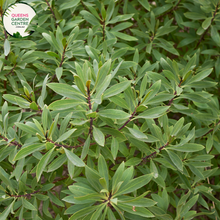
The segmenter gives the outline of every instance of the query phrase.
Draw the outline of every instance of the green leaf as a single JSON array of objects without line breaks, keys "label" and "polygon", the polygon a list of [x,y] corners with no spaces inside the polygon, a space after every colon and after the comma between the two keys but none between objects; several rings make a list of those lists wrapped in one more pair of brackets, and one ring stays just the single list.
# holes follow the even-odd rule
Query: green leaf
[{"label": "green leaf", "polygon": [[150,170],[153,174],[155,179],[157,179],[159,174],[158,175],[158,170],[154,162],[153,161],[152,159],[150,162]]},{"label": "green leaf", "polygon": [[167,152],[171,160],[177,168],[178,169],[181,171],[183,171],[183,166],[182,161],[178,155],[173,152],[169,150],[164,149],[167,151]]},{"label": "green leaf", "polygon": [[213,146],[213,136],[210,134],[208,134],[208,137],[206,143],[206,152],[209,153]]},{"label": "green leaf", "polygon": [[46,172],[52,172],[56,170],[66,162],[67,158],[65,154],[61,154],[63,155],[59,155],[57,158],[52,161],[48,167],[48,171]]},{"label": "green leaf", "polygon": [[114,11],[115,5],[115,4],[114,0],[110,0],[106,13],[106,22],[108,22],[111,18]]},{"label": "green leaf", "polygon": [[70,178],[73,179],[75,170],[75,165],[72,164],[68,158],[67,163],[67,167]]},{"label": "green leaf", "polygon": [[29,102],[23,98],[22,98],[18,96],[8,94],[4,94],[3,97],[5,100],[13,104],[18,105],[23,108],[29,108],[30,104],[30,102]]},{"label": "green leaf", "polygon": [[112,34],[121,39],[127,41],[137,41],[138,39],[137,38],[123,33],[119,32],[111,31]]},{"label": "green leaf", "polygon": [[131,82],[132,81],[123,81],[125,82],[118,83],[112,86],[104,92],[104,99],[107,98],[114,96],[122,92],[128,88],[130,86]]},{"label": "green leaf", "polygon": [[198,200],[199,194],[194,196],[184,205],[184,206],[181,212],[181,216],[183,216],[187,214],[185,213],[189,213],[188,212],[193,206],[196,202]]},{"label": "green leaf", "polygon": [[59,7],[59,11],[63,11],[63,10],[72,8],[76,6],[77,6],[80,1],[81,0],[77,0],[73,1],[70,1],[62,3]]},{"label": "green leaf", "polygon": [[58,81],[59,81],[63,73],[63,67],[57,67],[55,71]]},{"label": "green leaf", "polygon": [[108,219],[115,220],[117,220],[114,214],[111,210],[111,209],[108,208],[107,211],[107,215]]},{"label": "green leaf", "polygon": [[150,5],[148,1],[149,0],[138,0],[138,1],[143,7],[149,11],[150,11]]},{"label": "green leaf", "polygon": [[169,106],[163,106],[159,107],[155,107],[148,110],[146,110],[142,113],[135,117],[137,118],[152,119],[157,118],[161,116],[166,113],[169,108]]},{"label": "green leaf", "polygon": [[4,44],[4,55],[7,56],[8,56],[8,55],[10,51],[10,44],[8,40],[9,39],[5,39]]},{"label": "green leaf", "polygon": [[105,137],[103,133],[102,133],[100,129],[96,128],[97,127],[93,126],[93,135],[95,140],[99,145],[104,147],[105,143]]},{"label": "green leaf", "polygon": [[119,182],[120,184],[120,180],[121,181],[125,166],[124,162],[122,162],[119,166],[114,174],[113,178],[112,179],[112,192],[115,193],[117,192],[117,186]]},{"label": "green leaf", "polygon": [[39,144],[32,144],[21,148],[21,150],[16,154],[14,159],[13,159],[14,161],[19,160],[25,157],[30,154],[35,153],[33,152],[39,151],[45,148],[45,144],[41,143],[37,143]]},{"label": "green leaf", "polygon": [[54,102],[51,103],[48,107],[49,109],[54,110],[63,110],[75,107],[76,106],[86,104],[86,102],[80,102],[77,100],[67,99],[63,99],[65,100],[58,100]]},{"label": "green leaf", "polygon": [[208,17],[210,18],[207,18],[203,21],[202,26],[202,28],[206,30],[208,27],[209,29],[209,27],[211,23],[212,17]]},{"label": "green leaf", "polygon": [[14,198],[13,202],[10,203],[10,205],[8,205],[6,209],[0,214],[0,219],[2,220],[6,220],[14,205],[15,201],[15,200]]},{"label": "green leaf", "polygon": [[96,17],[89,12],[84,10],[83,9],[80,13],[81,15],[82,13],[82,15],[86,21],[92,24],[93,25],[99,25],[100,24]]},{"label": "green leaf", "polygon": [[139,163],[143,160],[142,159],[135,157],[129,159],[125,162],[125,166],[135,166],[139,164],[141,164]]},{"label": "green leaf", "polygon": [[156,37],[162,36],[171,33],[169,32],[173,32],[177,27],[178,26],[172,26],[166,27],[168,26],[163,26],[159,28],[156,33]]},{"label": "green leaf", "polygon": [[48,87],[58,94],[59,94],[68,98],[74,99],[76,100],[85,101],[84,97],[78,90],[71,86],[66,84],[60,83],[51,83],[46,85],[48,86]]},{"label": "green leaf", "polygon": [[156,45],[173,54],[177,56],[179,56],[179,52],[173,47],[172,43],[171,43],[167,41],[162,38],[158,38],[156,39],[160,41],[160,43],[156,43]]},{"label": "green leaf", "polygon": [[48,197],[49,196],[51,201],[57,205],[61,207],[65,207],[65,204],[64,206],[63,202],[60,201],[59,198],[58,198],[53,194],[49,191],[46,193],[48,193]]},{"label": "green leaf", "polygon": [[141,176],[134,179],[130,181],[124,186],[121,188],[120,189],[114,196],[115,197],[116,195],[120,195],[129,193],[134,191],[142,187],[151,181],[151,180],[153,176],[152,174],[148,174]]},{"label": "green leaf", "polygon": [[88,181],[93,188],[98,192],[100,192],[103,188],[99,181],[101,177],[99,173],[91,168],[87,166],[85,168],[85,175]]},{"label": "green leaf", "polygon": [[204,14],[195,12],[188,12],[184,13],[184,16],[190,19],[195,20],[201,20],[206,19],[206,16]]},{"label": "green leaf", "polygon": [[20,123],[16,122],[18,123],[15,123],[16,126],[22,130],[30,134],[35,135],[36,135],[37,132],[38,134],[38,130],[34,128],[33,127],[26,124]]},{"label": "green leaf", "polygon": [[[144,194],[138,197],[130,197],[126,196],[125,198],[124,196],[122,200],[120,198],[120,204],[121,202],[121,201],[125,204],[130,206],[141,207],[150,207],[155,205],[156,204],[158,203],[156,202],[151,199],[143,198],[143,195],[145,195],[148,193],[144,193]],[[128,197],[127,199],[126,197]]]},{"label": "green leaf", "polygon": [[123,108],[128,110],[129,108],[125,100],[119,97],[119,96],[113,96],[115,97],[111,97],[110,100],[110,101]]},{"label": "green leaf", "polygon": [[184,117],[183,117],[176,122],[170,135],[172,136],[170,137],[176,136],[178,133],[182,128],[184,123]]},{"label": "green leaf", "polygon": [[103,117],[114,119],[126,119],[130,117],[130,114],[127,113],[121,110],[113,109],[104,109],[106,110],[102,110],[98,112],[99,115]]},{"label": "green leaf", "polygon": [[142,141],[144,141],[148,139],[148,137],[142,132],[136,129],[131,128],[127,127],[126,127],[134,137]]},{"label": "green leaf", "polygon": [[65,140],[71,136],[77,129],[70,129],[70,130],[61,135],[55,142],[61,142]]},{"label": "green leaf", "polygon": [[205,148],[204,147],[204,146],[199,144],[191,143],[186,143],[188,144],[183,144],[185,145],[174,147],[176,146],[170,147],[165,148],[167,149],[176,150],[176,151],[185,152],[195,152],[200,151]]},{"label": "green leaf", "polygon": [[127,212],[140,216],[147,218],[150,218],[155,217],[148,209],[141,207],[137,207],[126,205],[127,204],[118,203],[117,206],[121,209]]},{"label": "green leaf", "polygon": [[215,43],[219,46],[220,46],[220,36],[218,31],[214,25],[211,25],[211,37]]},{"label": "green leaf", "polygon": [[106,63],[99,68],[96,80],[95,85],[93,89],[94,90],[98,88],[99,88],[99,87],[103,82],[108,74],[111,67],[111,59],[109,59]]},{"label": "green leaf", "polygon": [[90,220],[94,220],[101,219],[99,218],[102,212],[102,211],[106,206],[105,202],[104,204],[101,204],[95,207],[98,208],[96,210],[91,217]]},{"label": "green leaf", "polygon": [[202,71],[198,73],[190,79],[189,84],[193,83],[194,82],[200,81],[205,78],[212,72],[213,68],[209,69],[207,69]]},{"label": "green leaf", "polygon": [[39,162],[37,166],[36,172],[36,176],[38,182],[39,181],[42,174],[51,156],[51,155],[53,152],[55,148],[55,147],[53,148],[44,155]]},{"label": "green leaf", "polygon": [[42,33],[43,37],[47,40],[52,47],[54,47],[57,51],[61,53],[62,49],[60,45],[59,47],[59,44],[58,44],[56,39],[55,38],[52,33],[48,34],[46,33]]},{"label": "green leaf", "polygon": [[86,91],[85,86],[83,83],[83,82],[80,77],[75,75],[74,78],[75,82],[77,86],[84,95],[86,95]]},{"label": "green leaf", "polygon": [[100,176],[104,178],[107,184],[107,191],[109,187],[109,179],[108,175],[109,177],[108,167],[104,157],[100,154],[99,156],[98,163],[98,169]]},{"label": "green leaf", "polygon": [[85,164],[77,155],[63,147],[63,148],[65,152],[67,157],[72,164],[78,167],[84,167],[85,165]]},{"label": "green leaf", "polygon": [[87,155],[89,151],[90,143],[90,135],[89,135],[86,140],[83,147],[81,155],[81,158],[82,160],[85,159],[85,158]]},{"label": "green leaf", "polygon": [[97,206],[89,206],[91,207],[87,207],[80,210],[74,213],[69,219],[70,220],[76,220],[95,211],[97,208]]},{"label": "green leaf", "polygon": [[117,156],[119,147],[119,143],[116,138],[112,137],[111,148],[111,152],[114,159],[115,160]]},{"label": "green leaf", "polygon": [[118,50],[114,52],[114,53],[111,58],[113,60],[114,60],[121,57],[127,52],[127,48],[122,48]]},{"label": "green leaf", "polygon": [[204,179],[205,179],[204,175],[201,173],[199,169],[198,169],[194,166],[190,164],[187,164],[187,165],[190,169],[192,172],[193,173],[198,177],[203,180]]},{"label": "green leaf", "polygon": [[29,210],[36,211],[38,210],[29,202],[24,198],[22,196],[22,204],[24,207],[25,208]]}]

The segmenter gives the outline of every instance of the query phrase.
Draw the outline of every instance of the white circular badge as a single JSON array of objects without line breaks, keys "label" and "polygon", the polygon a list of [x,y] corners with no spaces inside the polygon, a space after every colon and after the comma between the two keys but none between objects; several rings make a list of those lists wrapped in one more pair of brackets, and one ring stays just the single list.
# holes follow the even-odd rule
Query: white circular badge
[{"label": "white circular badge", "polygon": [[11,36],[19,38],[20,37],[25,37],[30,35],[32,33],[28,32],[25,32],[29,24],[32,19],[36,14],[33,8],[27,4],[25,3],[17,3],[10,5],[5,12],[3,16],[3,23],[4,27],[8,34],[12,35]]}]

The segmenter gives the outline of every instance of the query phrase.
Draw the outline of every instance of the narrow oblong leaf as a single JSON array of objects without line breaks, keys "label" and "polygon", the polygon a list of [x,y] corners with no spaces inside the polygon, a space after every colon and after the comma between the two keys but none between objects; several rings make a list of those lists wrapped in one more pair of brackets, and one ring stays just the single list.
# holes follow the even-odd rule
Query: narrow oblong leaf
[{"label": "narrow oblong leaf", "polygon": [[114,160],[116,159],[118,152],[119,147],[119,143],[116,138],[113,137],[112,139],[111,146],[111,150]]},{"label": "narrow oblong leaf", "polygon": [[70,151],[65,148],[63,148],[65,152],[67,157],[71,163],[74,163],[72,164],[78,167],[84,167],[85,165],[85,164],[77,155]]},{"label": "narrow oblong leaf", "polygon": [[10,50],[10,44],[8,40],[9,39],[5,39],[4,46],[4,55],[7,56],[9,54]]},{"label": "narrow oblong leaf", "polygon": [[70,130],[61,135],[55,142],[61,142],[65,140],[71,136],[77,129],[70,129]]},{"label": "narrow oblong leaf", "polygon": [[53,152],[55,148],[55,147],[53,148],[44,155],[41,159],[37,166],[36,173],[37,181],[39,181],[42,174],[49,160],[51,155]]},{"label": "narrow oblong leaf", "polygon": [[146,110],[142,113],[137,116],[136,117],[136,118],[140,118],[151,119],[157,118],[161,116],[166,113],[166,112],[169,108],[169,106],[163,106],[159,107],[155,107],[151,109],[147,110],[149,109]]},{"label": "narrow oblong leaf", "polygon": [[125,119],[130,117],[130,114],[127,113],[121,110],[113,109],[104,109],[106,110],[102,110],[98,112],[99,115],[103,117],[114,119]]},{"label": "narrow oblong leaf", "polygon": [[45,148],[45,144],[41,143],[37,143],[39,144],[33,144],[26,146],[22,148],[21,149],[15,156],[14,161],[19,160],[30,154],[36,152],[34,151],[39,151]]},{"label": "narrow oblong leaf", "polygon": [[195,152],[200,151],[205,148],[204,147],[204,146],[199,144],[191,143],[186,143],[188,144],[183,144],[185,145],[174,147],[176,146],[171,147],[167,147],[166,149],[170,149],[183,152]]},{"label": "narrow oblong leaf", "polygon": [[127,89],[130,86],[131,82],[132,81],[125,81],[123,82],[122,82],[112,86],[104,92],[104,98],[108,98],[116,95]]},{"label": "narrow oblong leaf", "polygon": [[87,155],[89,151],[90,143],[90,135],[89,135],[86,140],[83,147],[81,155],[81,159],[83,160]]},{"label": "narrow oblong leaf", "polygon": [[123,203],[122,205],[122,203],[118,203],[117,206],[121,209],[127,212],[140,216],[147,218],[151,218],[155,216],[147,209],[143,207],[136,207],[127,205]]},{"label": "narrow oblong leaf", "polygon": [[93,135],[95,140],[99,145],[104,147],[105,142],[105,138],[104,135],[101,130],[97,128],[94,126],[93,127]]},{"label": "narrow oblong leaf", "polygon": [[125,194],[132,192],[142,187],[148,183],[150,182],[153,177],[153,175],[151,174],[147,174],[142,176],[141,176],[134,179],[128,182],[124,187],[120,188],[120,189],[114,196],[118,195]]},{"label": "narrow oblong leaf", "polygon": [[56,75],[58,80],[60,80],[61,77],[63,73],[63,67],[57,67],[55,71]]},{"label": "narrow oblong leaf", "polygon": [[171,151],[167,150],[167,152],[171,160],[174,164],[179,170],[183,171],[183,166],[182,161],[178,155]]},{"label": "narrow oblong leaf", "polygon": [[58,94],[59,94],[68,98],[74,99],[77,100],[83,100],[83,101],[85,100],[83,94],[78,91],[78,90],[71,86],[66,84],[60,83],[51,83],[46,85],[48,86],[48,87],[52,89],[52,90]]},{"label": "narrow oblong leaf", "polygon": [[30,203],[30,202],[23,198],[22,199],[22,203],[25,208],[29,210],[36,211],[38,210]]},{"label": "narrow oblong leaf", "polygon": [[86,104],[86,102],[81,102],[77,100],[69,99],[65,99],[63,100],[58,100],[54,102],[51,103],[48,107],[49,109],[54,110],[63,110],[75,107],[75,106]]}]

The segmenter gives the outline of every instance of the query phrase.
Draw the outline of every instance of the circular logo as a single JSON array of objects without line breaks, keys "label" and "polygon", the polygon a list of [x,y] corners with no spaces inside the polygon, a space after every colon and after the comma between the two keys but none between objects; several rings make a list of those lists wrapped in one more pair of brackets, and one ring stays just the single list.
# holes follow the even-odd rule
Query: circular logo
[{"label": "circular logo", "polygon": [[8,34],[9,34],[14,37],[19,38],[28,36],[32,33],[26,30],[29,24],[32,19],[36,14],[34,9],[29,5],[25,3],[16,3],[11,5],[10,5],[5,12],[3,16],[3,23],[4,27]]}]

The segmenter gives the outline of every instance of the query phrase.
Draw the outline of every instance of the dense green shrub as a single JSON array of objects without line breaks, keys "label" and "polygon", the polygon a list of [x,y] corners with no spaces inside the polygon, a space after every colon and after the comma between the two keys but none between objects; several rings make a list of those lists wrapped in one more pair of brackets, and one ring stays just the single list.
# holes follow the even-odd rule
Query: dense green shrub
[{"label": "dense green shrub", "polygon": [[[1,108],[0,123],[0,219],[67,220],[128,219],[139,220],[148,219],[175,220],[186,219],[220,219],[220,185],[219,172],[220,134],[219,87],[220,63],[220,31],[219,0],[117,0],[66,0],[23,0],[35,8],[37,16],[29,27],[34,33],[26,38],[14,38],[6,34],[1,24],[0,31],[0,104]],[[0,0],[1,15],[13,0]]]}]

